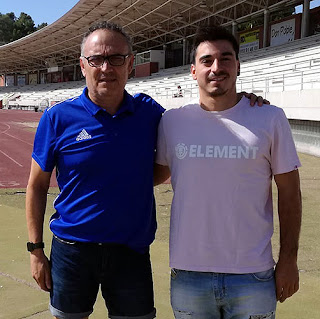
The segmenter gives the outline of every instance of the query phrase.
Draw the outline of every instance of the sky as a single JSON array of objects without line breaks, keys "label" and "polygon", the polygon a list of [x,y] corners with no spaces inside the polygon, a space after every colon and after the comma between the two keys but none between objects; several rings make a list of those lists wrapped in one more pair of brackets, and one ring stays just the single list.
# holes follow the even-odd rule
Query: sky
[{"label": "sky", "polygon": [[19,17],[21,12],[23,12],[30,15],[34,21],[36,26],[44,22],[50,24],[54,22],[60,18],[72,8],[78,1],[78,0],[21,0],[0,0],[0,13],[5,14],[10,12],[14,12],[15,16]]},{"label": "sky", "polygon": [[[314,0],[310,1],[310,9],[314,9],[312,8],[316,7],[320,6],[320,0]],[[298,6],[296,8],[296,13],[301,13],[302,11],[302,5]]]},{"label": "sky", "polygon": [[[54,22],[60,18],[72,8],[78,1],[78,0],[18,0],[0,0],[0,13],[5,14],[5,13],[14,12],[17,17],[19,17],[21,12],[24,12],[30,15],[34,21],[36,26],[44,22],[50,24]],[[320,6],[320,0],[312,0],[310,4],[311,9],[315,7]],[[302,10],[302,5],[296,8],[296,13],[300,13]]]}]

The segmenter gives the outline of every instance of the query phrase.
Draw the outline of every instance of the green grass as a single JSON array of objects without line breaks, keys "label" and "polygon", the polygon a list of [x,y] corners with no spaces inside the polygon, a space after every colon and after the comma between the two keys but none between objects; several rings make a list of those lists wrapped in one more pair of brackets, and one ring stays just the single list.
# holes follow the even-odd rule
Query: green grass
[{"label": "green grass", "polygon": [[[48,294],[39,290],[30,275],[29,262],[29,256],[26,250],[27,232],[26,227],[24,206],[25,198],[25,190],[0,189],[0,309],[0,319],[36,318],[41,319],[52,318],[48,310]],[[320,315],[320,305],[319,301],[320,291],[320,220],[319,216],[320,198],[319,194],[320,186],[320,158],[313,157],[308,155],[300,154],[300,158],[303,166],[300,170],[303,205],[303,218],[299,253],[300,285],[299,292],[282,304],[278,305],[278,319],[294,319],[299,318],[318,319]],[[172,190],[170,185],[161,185],[154,188],[157,202],[158,229],[155,241],[151,248],[155,287],[155,301],[157,309],[157,318],[164,319],[172,319],[173,317],[170,306],[169,289],[168,244],[170,205],[172,197]],[[48,206],[46,214],[44,238],[46,245],[46,253],[50,251],[51,234],[48,228],[48,219],[53,212],[52,203],[57,193],[57,189],[51,189],[48,198]],[[107,318],[103,299],[99,295],[92,319]],[[279,229],[277,219],[275,215],[275,231],[273,242],[275,257],[277,257]]]}]

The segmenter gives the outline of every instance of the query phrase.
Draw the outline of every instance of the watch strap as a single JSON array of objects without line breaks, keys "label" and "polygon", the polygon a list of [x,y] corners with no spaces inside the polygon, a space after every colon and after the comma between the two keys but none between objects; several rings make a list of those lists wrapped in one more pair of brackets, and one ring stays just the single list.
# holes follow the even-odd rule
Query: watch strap
[{"label": "watch strap", "polygon": [[27,242],[27,250],[30,252],[34,251],[35,249],[44,248],[44,242],[33,243],[31,242]]}]

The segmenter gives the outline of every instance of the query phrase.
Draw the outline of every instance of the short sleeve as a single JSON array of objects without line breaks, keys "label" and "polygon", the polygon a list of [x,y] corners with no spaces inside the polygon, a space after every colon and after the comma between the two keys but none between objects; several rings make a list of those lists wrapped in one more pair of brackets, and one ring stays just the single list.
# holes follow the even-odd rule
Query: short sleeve
[{"label": "short sleeve", "polygon": [[55,134],[50,117],[49,116],[48,111],[45,111],[39,122],[39,124],[35,136],[33,151],[32,155],[33,159],[37,162],[43,171],[50,172],[54,169],[55,165],[55,140],[56,142]]},{"label": "short sleeve", "polygon": [[271,150],[271,168],[274,175],[286,173],[294,170],[301,166],[297,153],[296,149],[292,135],[291,129],[288,121],[283,110],[278,108],[277,116],[274,121],[275,121],[272,145]]},{"label": "short sleeve", "polygon": [[157,148],[156,153],[156,163],[160,165],[167,166],[168,166],[167,156],[167,148],[165,135],[164,128],[164,120],[163,116],[159,123],[158,132]]}]

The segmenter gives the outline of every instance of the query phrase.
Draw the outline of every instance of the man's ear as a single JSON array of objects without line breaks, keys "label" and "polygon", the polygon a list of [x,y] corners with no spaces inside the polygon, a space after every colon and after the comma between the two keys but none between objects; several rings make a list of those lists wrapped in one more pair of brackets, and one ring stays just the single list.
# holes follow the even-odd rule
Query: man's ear
[{"label": "man's ear", "polygon": [[190,72],[194,80],[197,80],[196,71],[195,65],[193,64],[191,64],[191,67]]},{"label": "man's ear", "polygon": [[80,63],[81,71],[84,77],[86,76],[85,71],[83,60],[83,59],[81,56],[79,59]]},{"label": "man's ear", "polygon": [[240,70],[238,68],[237,76],[241,75],[240,74]]},{"label": "man's ear", "polygon": [[237,76],[241,75],[240,74],[240,63],[238,59],[238,67]]}]

